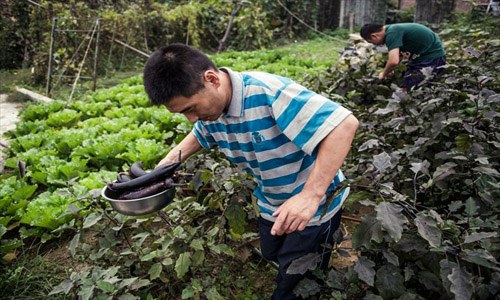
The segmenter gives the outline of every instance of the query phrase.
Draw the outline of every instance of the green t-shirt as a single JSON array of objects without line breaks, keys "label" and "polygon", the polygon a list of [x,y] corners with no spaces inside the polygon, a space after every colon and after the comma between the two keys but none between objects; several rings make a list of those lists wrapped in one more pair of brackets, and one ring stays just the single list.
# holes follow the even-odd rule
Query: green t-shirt
[{"label": "green t-shirt", "polygon": [[393,24],[385,26],[385,43],[389,51],[398,47],[403,52],[411,52],[411,60],[415,62],[427,62],[445,56],[445,51],[439,38],[432,30],[425,26],[417,23],[401,23],[397,24]]}]

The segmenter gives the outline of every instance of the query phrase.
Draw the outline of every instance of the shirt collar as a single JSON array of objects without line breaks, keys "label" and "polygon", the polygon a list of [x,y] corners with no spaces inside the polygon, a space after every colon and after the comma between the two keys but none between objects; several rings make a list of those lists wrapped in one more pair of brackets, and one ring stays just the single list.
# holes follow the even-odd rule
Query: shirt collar
[{"label": "shirt collar", "polygon": [[219,68],[228,73],[231,82],[232,92],[232,96],[230,104],[227,111],[226,116],[235,117],[241,117],[243,114],[243,77],[241,73],[233,71],[230,69],[225,67]]}]

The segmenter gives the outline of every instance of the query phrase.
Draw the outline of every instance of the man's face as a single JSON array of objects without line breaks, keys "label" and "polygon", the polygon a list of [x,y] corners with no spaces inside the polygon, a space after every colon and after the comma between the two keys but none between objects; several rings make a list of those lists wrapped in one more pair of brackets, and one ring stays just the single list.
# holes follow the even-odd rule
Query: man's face
[{"label": "man's face", "polygon": [[366,41],[372,44],[376,45],[380,45],[384,44],[384,34],[382,31],[378,31],[380,32],[372,33],[370,36]]},{"label": "man's face", "polygon": [[174,97],[165,105],[169,111],[184,114],[190,122],[194,123],[199,120],[204,121],[214,121],[219,118],[226,108],[228,102],[225,98],[223,93],[221,93],[219,89],[210,82],[205,82],[205,88],[194,95],[188,98],[181,96]]}]

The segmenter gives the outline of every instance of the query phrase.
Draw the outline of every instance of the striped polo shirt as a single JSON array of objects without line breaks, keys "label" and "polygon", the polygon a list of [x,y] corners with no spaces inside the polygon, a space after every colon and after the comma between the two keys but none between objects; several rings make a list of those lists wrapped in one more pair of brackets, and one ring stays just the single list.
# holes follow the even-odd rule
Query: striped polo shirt
[{"label": "striped polo shirt", "polygon": [[[214,121],[196,121],[193,132],[201,146],[207,149],[218,147],[233,164],[253,175],[257,185],[254,191],[261,216],[266,220],[275,221],[272,215],[281,204],[301,191],[311,171],[317,156],[317,146],[328,134],[348,116],[352,113],[338,104],[305,88],[289,79],[262,72],[236,72],[226,68],[220,68],[229,74],[232,86],[232,98],[227,112]],[[329,206],[325,215],[321,218],[326,196],[321,200],[318,210],[307,226],[315,226],[327,221],[340,209],[349,192],[347,187]],[[333,190],[337,184],[346,179],[340,169],[328,189]]]}]

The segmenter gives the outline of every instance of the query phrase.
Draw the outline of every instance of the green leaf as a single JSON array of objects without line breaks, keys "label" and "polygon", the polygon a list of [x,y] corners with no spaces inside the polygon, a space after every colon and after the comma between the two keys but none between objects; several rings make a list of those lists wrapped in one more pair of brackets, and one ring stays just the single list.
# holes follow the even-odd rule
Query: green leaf
[{"label": "green leaf", "polygon": [[162,263],[162,265],[166,266],[170,266],[174,264],[174,262],[172,258],[168,257],[164,259],[163,259],[161,263]]},{"label": "green leaf", "polygon": [[377,271],[376,276],[376,280],[375,285],[381,296],[385,299],[389,299],[396,298],[402,295],[406,290],[404,284],[404,279],[400,272],[399,268],[394,267],[394,266],[389,264],[383,266]]},{"label": "green leaf", "polygon": [[312,296],[315,295],[320,292],[320,287],[318,283],[314,280],[308,278],[304,278],[297,284],[293,290],[293,294],[300,296],[304,299],[308,299]]},{"label": "green leaf", "polygon": [[452,162],[448,162],[436,168],[436,170],[433,174],[433,176],[432,180],[435,182],[440,181],[451,175],[456,173],[454,168],[458,165],[457,164]]},{"label": "green leaf", "polygon": [[387,261],[395,266],[399,266],[399,261],[398,256],[393,253],[392,251],[384,249],[382,253],[384,257],[385,257]]},{"label": "green leaf", "polygon": [[457,264],[446,259],[444,259],[440,261],[440,275],[442,283],[445,289],[449,296],[453,296],[452,295],[450,288],[451,288],[451,283],[448,277],[451,273],[454,268],[457,267]]},{"label": "green leaf", "polygon": [[471,217],[475,215],[478,209],[475,200],[472,198],[468,198],[465,204],[465,212],[468,217]]},{"label": "green leaf", "polygon": [[98,222],[103,218],[103,215],[99,213],[91,213],[86,217],[84,222],[83,224],[83,228],[89,228],[96,224]]},{"label": "green leaf", "polygon": [[321,255],[317,253],[309,253],[292,261],[290,265],[288,267],[286,271],[286,274],[305,274],[308,270],[312,270],[315,269],[318,264],[321,260]]},{"label": "green leaf", "polygon": [[500,272],[500,266],[493,255],[491,255],[488,251],[484,249],[471,250],[465,249],[467,250],[464,250],[465,255],[462,256],[463,259],[469,262],[489,268],[490,268],[498,272]]},{"label": "green leaf", "polygon": [[[412,293],[406,292],[397,299],[398,300],[426,300],[426,299],[416,294]],[[364,298],[363,300],[365,300]]]},{"label": "green leaf", "polygon": [[466,300],[471,299],[473,292],[474,287],[472,283],[472,279],[473,279],[472,275],[465,271],[461,268],[457,266],[452,269],[452,273],[446,277],[450,280],[451,284],[450,290],[455,296],[455,300]]},{"label": "green leaf", "polygon": [[160,275],[162,271],[162,264],[160,263],[156,263],[152,265],[148,272],[148,273],[150,276],[150,280],[155,280],[153,279],[159,278]]},{"label": "green leaf", "polygon": [[490,176],[500,178],[500,172],[499,172],[495,169],[484,166],[481,166],[473,168],[473,171],[483,174],[490,175]]},{"label": "green leaf", "polygon": [[131,290],[136,290],[146,286],[150,285],[151,282],[149,280],[145,279],[141,279],[134,281],[134,283],[130,285],[128,289]]},{"label": "green leaf", "polygon": [[362,144],[358,149],[358,151],[364,151],[368,149],[370,149],[374,147],[379,146],[379,140],[377,139],[370,139]]},{"label": "green leaf", "polygon": [[112,293],[115,289],[114,285],[111,283],[105,280],[99,280],[97,283],[97,287],[105,293]]},{"label": "green leaf", "polygon": [[210,244],[209,249],[217,254],[219,254],[223,253],[230,256],[234,256],[234,254],[230,247],[226,244],[219,244],[215,245],[211,245]]},{"label": "green leaf", "polygon": [[357,249],[362,246],[370,250],[372,240],[376,242],[381,242],[383,238],[383,235],[380,222],[376,218],[373,214],[367,216],[362,218],[362,222],[356,229],[352,237],[353,247]]},{"label": "green leaf", "polygon": [[7,231],[7,229],[4,225],[0,224],[0,240],[1,238]]},{"label": "green leaf", "polygon": [[204,243],[202,239],[195,239],[191,241],[190,247],[193,248],[195,250],[199,250],[203,251],[204,250],[203,243]]},{"label": "green leaf", "polygon": [[360,256],[354,268],[359,278],[365,282],[369,285],[373,287],[374,285],[375,273],[376,275],[375,269],[374,271],[375,263],[367,258]]},{"label": "green leaf", "polygon": [[436,220],[429,216],[419,213],[415,219],[415,223],[418,229],[420,236],[427,240],[432,247],[439,247],[441,244],[441,230],[437,226]]},{"label": "green leaf", "polygon": [[448,206],[449,211],[451,212],[455,212],[459,210],[463,205],[464,204],[460,201],[452,201]]},{"label": "green leaf", "polygon": [[423,284],[427,290],[429,290],[437,293],[442,294],[443,290],[442,289],[442,285],[441,281],[436,275],[429,271],[422,271],[417,274],[418,281]]},{"label": "green leaf", "polygon": [[235,233],[240,234],[244,233],[246,224],[246,214],[241,204],[240,204],[236,201],[231,201],[224,214],[229,223],[230,227]]},{"label": "green leaf", "polygon": [[179,279],[182,279],[183,277],[187,272],[188,271],[191,264],[191,260],[190,256],[191,256],[190,252],[183,252],[178,258],[175,265],[175,270]]},{"label": "green leaf", "polygon": [[198,266],[202,265],[205,260],[205,255],[204,251],[195,251],[195,252],[192,257],[192,265],[194,266]]},{"label": "green leaf", "polygon": [[420,172],[421,172],[429,176],[430,175],[429,172],[428,168],[430,165],[430,164],[426,159],[425,161],[418,163],[411,163],[411,167],[412,166],[410,169],[416,174],[417,174]]},{"label": "green leaf", "polygon": [[330,270],[329,268],[326,284],[330,287],[337,290],[344,290],[345,288],[345,283],[343,282],[344,276],[341,272],[338,271],[333,268],[331,268]]},{"label": "green leaf", "polygon": [[456,144],[458,149],[463,153],[468,153],[472,143],[472,141],[469,135],[470,134],[460,134],[455,138],[455,142]]},{"label": "green leaf", "polygon": [[205,294],[207,300],[225,300],[224,297],[221,296],[216,287],[211,287]]},{"label": "green leaf", "polygon": [[74,257],[76,253],[76,249],[79,243],[80,239],[80,233],[77,233],[73,238],[70,243],[68,247],[72,256],[73,257]]},{"label": "green leaf", "polygon": [[376,217],[379,222],[384,230],[387,231],[395,242],[400,241],[403,230],[403,226],[407,221],[406,217],[401,213],[402,208],[393,203],[387,202],[383,202],[378,205],[375,209],[377,213]]},{"label": "green leaf", "polygon": [[135,296],[129,293],[125,293],[127,294],[120,295],[118,298],[118,300],[137,300],[141,298],[136,296]]},{"label": "green leaf", "polygon": [[141,257],[141,261],[149,261],[153,259],[161,256],[161,254],[159,250],[154,250],[149,253]]},{"label": "green leaf", "polygon": [[181,299],[187,299],[194,298],[195,295],[194,290],[191,286],[188,286],[184,288],[182,292]]},{"label": "green leaf", "polygon": [[90,285],[92,286],[85,286],[81,287],[78,293],[78,294],[82,300],[88,300],[92,298],[94,290],[95,285]]},{"label": "green leaf", "polygon": [[379,173],[383,173],[388,169],[393,167],[391,161],[391,157],[385,152],[380,153],[380,154],[373,156],[373,165],[381,172]]},{"label": "green leaf", "polygon": [[121,280],[117,289],[122,289],[122,288],[131,286],[133,283],[137,281],[138,277],[134,277],[130,278],[126,278]]},{"label": "green leaf", "polygon": [[464,243],[471,243],[476,242],[481,240],[490,238],[495,237],[496,237],[499,235],[495,232],[477,232],[479,233],[474,233],[465,237]]},{"label": "green leaf", "polygon": [[22,200],[26,200],[31,197],[38,187],[38,185],[34,184],[36,185],[30,185],[24,186],[15,191],[12,195],[12,199],[14,199],[18,201]]},{"label": "green leaf", "polygon": [[50,295],[58,294],[60,293],[67,294],[70,292],[74,285],[74,282],[71,280],[67,280],[69,279],[65,280],[55,287],[54,288],[49,294]]}]

